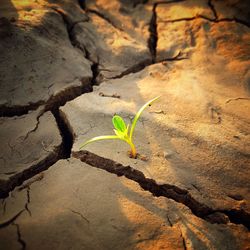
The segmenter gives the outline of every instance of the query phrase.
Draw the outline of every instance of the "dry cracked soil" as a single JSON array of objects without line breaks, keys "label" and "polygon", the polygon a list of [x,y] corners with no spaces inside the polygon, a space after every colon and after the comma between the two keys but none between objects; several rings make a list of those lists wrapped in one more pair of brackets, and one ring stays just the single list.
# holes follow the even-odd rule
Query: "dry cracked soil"
[{"label": "dry cracked soil", "polygon": [[[0,250],[28,249],[33,250],[47,249],[126,250],[190,249],[241,250],[250,250],[250,34],[250,8],[248,0],[89,0],[1,0],[0,7],[0,215]],[[134,141],[141,157],[134,159],[128,157],[128,144],[115,140],[92,143],[80,150],[80,144],[95,136],[113,134],[112,118],[115,113],[122,116],[127,123],[131,122],[135,114],[142,105],[156,96],[161,96],[153,105],[144,111],[135,130]]]}]

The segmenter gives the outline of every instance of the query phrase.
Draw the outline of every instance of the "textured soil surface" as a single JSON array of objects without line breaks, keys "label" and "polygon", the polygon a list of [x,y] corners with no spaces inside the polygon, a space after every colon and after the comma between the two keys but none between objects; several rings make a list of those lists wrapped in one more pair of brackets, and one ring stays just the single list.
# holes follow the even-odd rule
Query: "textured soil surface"
[{"label": "textured soil surface", "polygon": [[[2,0],[0,7],[0,223],[0,250],[21,249],[84,249],[88,250],[125,249],[170,249],[195,249],[237,250],[250,249],[250,29],[249,0],[165,0],[127,0],[59,0]],[[143,104],[157,96],[161,96],[153,105],[144,111],[135,129],[134,140],[139,156],[135,160],[128,156],[129,146],[124,142],[112,140],[93,143],[80,150],[80,145],[92,137],[113,134],[112,118],[114,114],[121,115],[128,124]]]}]

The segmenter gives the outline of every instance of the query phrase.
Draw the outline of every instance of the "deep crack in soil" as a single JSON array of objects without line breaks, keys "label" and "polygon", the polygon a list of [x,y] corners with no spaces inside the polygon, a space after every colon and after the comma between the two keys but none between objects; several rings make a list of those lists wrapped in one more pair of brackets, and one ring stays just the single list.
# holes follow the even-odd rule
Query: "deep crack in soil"
[{"label": "deep crack in soil", "polygon": [[152,11],[152,15],[151,20],[149,26],[149,33],[150,35],[148,39],[148,47],[151,54],[152,59],[152,63],[154,63],[156,58],[157,40],[158,40],[157,27],[157,15],[156,10],[157,4],[154,4],[153,7]]},{"label": "deep crack in soil", "polygon": [[86,5],[85,0],[78,0],[79,5],[84,11],[86,9]]},{"label": "deep crack in soil", "polygon": [[59,128],[63,143],[62,142],[63,147],[62,145],[61,159],[66,159],[70,157],[71,153],[71,151],[74,139],[74,135],[72,131],[73,131],[70,127],[69,123],[66,118],[62,112],[61,113],[58,107],[54,109],[53,108],[52,112],[56,120],[58,128]]},{"label": "deep crack in soil", "polygon": [[35,110],[39,107],[44,105],[44,107],[45,107],[43,112],[48,111],[55,108],[55,107],[62,106],[67,102],[72,100],[81,95],[84,93],[87,93],[92,91],[92,79],[81,79],[82,85],[80,86],[75,86],[66,88],[55,95],[52,95],[46,102],[44,101],[39,101],[36,103],[30,103],[29,105],[21,106],[11,106],[1,105],[0,108],[0,117],[6,117],[21,116],[27,114],[31,111]]},{"label": "deep crack in soil", "polygon": [[148,178],[140,171],[133,168],[129,166],[125,166],[112,160],[102,157],[88,151],[84,151],[72,152],[72,157],[79,159],[83,162],[96,168],[102,169],[118,176],[124,176],[129,179],[134,181],[140,185],[143,189],[150,192],[157,197],[161,196],[172,199],[187,206],[191,210],[193,214],[211,223],[226,224],[227,220],[225,219],[225,215],[229,218],[232,223],[238,224],[242,224],[250,230],[250,214],[249,214],[243,210],[238,210],[234,209],[230,210],[215,210],[210,207],[206,205],[201,203],[193,198],[189,192],[176,186],[168,184],[157,184],[155,180]]},{"label": "deep crack in soil", "polygon": [[218,16],[214,6],[212,2],[212,0],[209,0],[208,3],[208,5],[212,11],[215,18],[216,19],[218,19]]},{"label": "deep crack in soil", "polygon": [[[43,160],[20,173],[13,175],[7,182],[1,183],[0,194],[0,198],[4,198],[8,196],[8,193],[18,186],[22,184],[25,180],[29,179],[35,175],[47,169],[61,159],[65,159],[70,157],[73,140],[73,134],[69,129],[69,124],[66,124],[66,119],[62,117],[59,111],[59,107],[64,105],[67,102],[79,96],[84,93],[90,92],[93,90],[92,85],[88,84],[89,85],[76,87],[66,89],[58,94],[54,96],[52,96],[45,106],[44,110],[38,115],[37,120],[36,126],[30,131],[26,134],[25,138],[27,138],[31,132],[35,132],[39,125],[39,118],[47,111],[51,111],[54,116],[57,123],[58,128],[62,137],[62,144],[58,147],[57,147]],[[27,109],[27,114],[29,111]],[[14,114],[17,115],[17,113]]]},{"label": "deep crack in soil", "polygon": [[39,101],[35,103],[30,103],[27,105],[22,106],[14,105],[10,106],[4,105],[0,105],[0,117],[6,117],[21,116],[26,114],[30,111],[36,110],[39,106],[43,105],[46,103],[43,101]]},{"label": "deep crack in soil", "polygon": [[0,200],[1,198],[5,198],[8,196],[9,192],[13,190],[16,187],[21,185],[24,181],[29,179],[39,173],[46,170],[51,166],[57,162],[59,160],[63,158],[62,155],[65,150],[63,147],[63,142],[61,145],[55,148],[53,152],[52,152],[44,159],[38,163],[34,165],[33,165],[28,169],[26,169],[23,171],[10,177],[11,178],[7,181],[3,181],[3,183],[1,183],[0,194]]}]

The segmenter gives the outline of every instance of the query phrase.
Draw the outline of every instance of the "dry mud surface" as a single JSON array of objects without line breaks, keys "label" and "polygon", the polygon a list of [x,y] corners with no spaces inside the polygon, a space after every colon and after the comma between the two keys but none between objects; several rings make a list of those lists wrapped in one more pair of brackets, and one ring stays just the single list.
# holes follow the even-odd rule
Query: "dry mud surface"
[{"label": "dry mud surface", "polygon": [[[249,4],[247,0],[187,0],[149,1],[67,0],[39,0],[35,1],[3,0],[0,5],[0,223],[0,249],[99,249],[174,249],[206,249],[233,250],[250,249],[250,22]],[[98,142],[87,145],[81,152],[79,147],[85,141],[95,136],[113,134],[112,118],[114,114],[121,115],[128,124],[142,105],[156,96],[162,97],[144,112],[135,129],[134,142],[141,157],[133,160],[127,156],[128,144],[114,140]]]}]

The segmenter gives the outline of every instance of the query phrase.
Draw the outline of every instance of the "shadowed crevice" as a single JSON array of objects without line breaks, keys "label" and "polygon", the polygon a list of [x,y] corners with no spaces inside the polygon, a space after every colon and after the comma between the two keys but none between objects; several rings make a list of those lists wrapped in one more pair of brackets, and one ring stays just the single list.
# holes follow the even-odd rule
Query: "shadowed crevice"
[{"label": "shadowed crevice", "polygon": [[158,42],[157,26],[157,17],[156,10],[157,4],[154,4],[153,7],[152,11],[152,15],[151,20],[149,26],[149,33],[150,35],[148,41],[148,47],[151,54],[152,59],[152,63],[156,62],[155,61],[156,56],[157,40]]},{"label": "shadowed crevice", "polygon": [[92,85],[98,85],[98,83],[99,83],[97,79],[99,75],[99,70],[100,72],[99,68],[99,64],[97,62],[93,62],[91,66],[91,68],[93,75],[91,82]]},{"label": "shadowed crevice", "polygon": [[212,2],[212,0],[209,0],[208,3],[208,5],[212,11],[214,16],[217,21],[218,17],[218,16],[214,6]]},{"label": "shadowed crevice", "polygon": [[80,9],[86,10],[86,5],[85,0],[78,0],[79,6],[82,8]]},{"label": "shadowed crevice", "polygon": [[149,25],[149,35],[150,33],[148,40],[148,47],[151,54],[152,59],[152,63],[154,63],[156,62],[157,46],[158,39],[157,24],[157,15],[156,10],[158,5],[161,4],[168,4],[182,2],[186,0],[169,0],[171,1],[160,2],[162,1],[157,2],[153,5],[152,12],[152,16]]},{"label": "shadowed crevice", "polygon": [[45,102],[43,101],[39,101],[35,103],[29,103],[31,104],[20,106],[22,105],[10,105],[12,106],[6,105],[0,105],[0,117],[6,117],[21,116],[29,113],[29,111],[33,111],[37,109],[40,106],[45,104]]},{"label": "shadowed crevice", "polygon": [[157,197],[161,196],[172,199],[187,206],[191,210],[193,214],[211,223],[225,224],[229,221],[225,218],[227,215],[231,222],[238,224],[242,224],[250,230],[250,215],[246,212],[242,210],[238,210],[234,209],[230,210],[215,210],[210,207],[206,205],[201,203],[193,198],[190,193],[186,190],[173,185],[167,184],[158,184],[155,180],[148,178],[140,171],[133,168],[129,166],[125,166],[112,160],[102,157],[88,151],[84,151],[72,152],[72,157],[79,159],[83,162],[96,168],[102,169],[118,176],[124,176],[129,179],[134,181],[140,185],[143,189],[150,192]]},{"label": "shadowed crevice", "polygon": [[62,148],[61,159],[65,159],[70,158],[72,146],[73,145],[74,137],[73,131],[70,126],[68,121],[63,112],[60,111],[59,108],[56,108],[51,111],[53,114],[56,120],[60,133],[61,134],[63,143],[62,144]]}]

